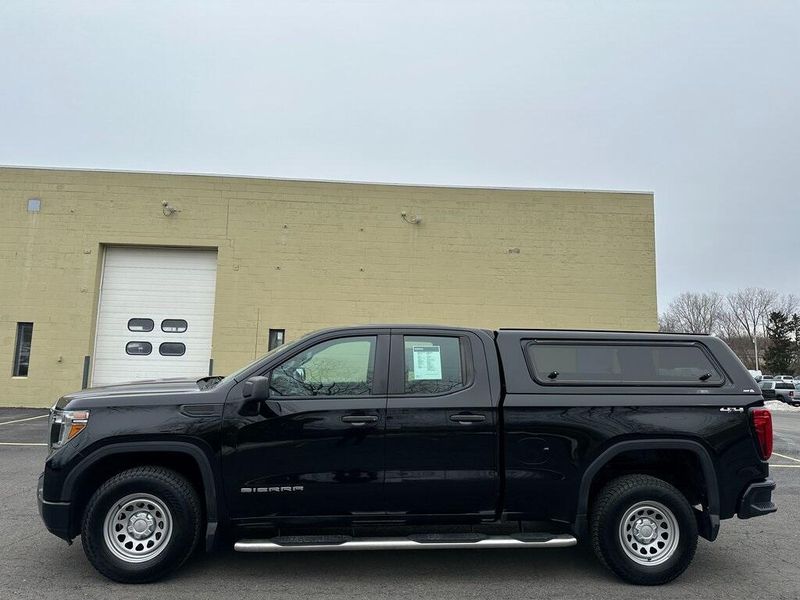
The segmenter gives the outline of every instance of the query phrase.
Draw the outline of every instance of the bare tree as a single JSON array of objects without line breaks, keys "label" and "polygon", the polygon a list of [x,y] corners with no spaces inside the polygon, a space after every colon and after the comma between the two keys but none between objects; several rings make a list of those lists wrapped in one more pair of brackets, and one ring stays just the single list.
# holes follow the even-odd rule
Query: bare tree
[{"label": "bare tree", "polygon": [[800,297],[793,294],[786,294],[777,298],[771,307],[771,312],[780,312],[786,315],[790,316],[798,312],[798,308],[800,308]]},{"label": "bare tree", "polygon": [[[765,349],[768,345],[766,326],[769,313],[775,311],[790,315],[800,312],[800,297],[793,294],[780,295],[777,291],[761,288],[746,288],[731,293],[724,297],[715,292],[705,293],[686,292],[676,297],[659,317],[659,330],[663,332],[711,333],[722,338],[748,367],[758,369]],[[800,340],[797,344],[800,350]]]},{"label": "bare tree", "polygon": [[754,364],[755,368],[759,369],[759,353],[758,346],[759,336],[763,335],[765,324],[769,313],[781,299],[776,291],[762,288],[754,288],[750,287],[728,294],[727,301],[730,318],[741,328],[740,334],[747,337],[753,345]]},{"label": "bare tree", "polygon": [[707,293],[685,292],[674,299],[660,319],[660,330],[665,331],[692,333],[716,333],[719,322],[724,312],[725,303],[723,297],[715,292]]},{"label": "bare tree", "polygon": [[659,325],[659,332],[674,333],[680,332],[680,328],[677,322],[672,315],[665,312],[665,313],[659,315],[658,319]]}]

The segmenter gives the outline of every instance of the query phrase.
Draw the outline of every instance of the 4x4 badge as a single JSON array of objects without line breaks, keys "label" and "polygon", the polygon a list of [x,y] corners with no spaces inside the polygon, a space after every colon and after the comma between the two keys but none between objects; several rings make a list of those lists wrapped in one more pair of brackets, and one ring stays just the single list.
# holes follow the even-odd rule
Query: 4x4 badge
[{"label": "4x4 badge", "polygon": [[722,412],[744,412],[744,408],[742,407],[724,407],[719,409]]}]

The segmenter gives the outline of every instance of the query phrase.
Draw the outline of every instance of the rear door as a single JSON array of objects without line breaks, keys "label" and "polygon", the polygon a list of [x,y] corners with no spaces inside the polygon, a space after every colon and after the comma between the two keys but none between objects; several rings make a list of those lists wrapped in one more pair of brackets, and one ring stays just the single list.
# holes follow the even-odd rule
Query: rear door
[{"label": "rear door", "polygon": [[428,515],[473,515],[483,517],[494,515],[499,494],[497,408],[491,392],[488,367],[482,338],[465,330],[392,329],[389,375],[389,392],[386,417],[386,476],[385,493],[387,510],[390,516],[401,516],[411,520]]}]

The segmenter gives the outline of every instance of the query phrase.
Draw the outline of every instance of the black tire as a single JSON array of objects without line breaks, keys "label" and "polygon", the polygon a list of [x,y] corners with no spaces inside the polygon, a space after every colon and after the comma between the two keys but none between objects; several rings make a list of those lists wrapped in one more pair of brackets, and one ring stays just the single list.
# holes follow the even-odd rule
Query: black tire
[{"label": "black tire", "polygon": [[[124,471],[107,480],[91,497],[84,514],[81,532],[84,551],[91,564],[102,574],[112,580],[123,583],[144,583],[156,580],[179,568],[193,552],[200,538],[202,518],[201,504],[196,491],[188,480],[172,470],[154,466],[143,466]],[[146,520],[154,520],[151,531],[126,533],[120,525],[130,523],[132,527],[147,527]],[[121,540],[130,540],[130,553],[134,551],[133,545],[145,553],[139,557],[126,558],[119,553],[127,551]],[[106,535],[108,518],[109,527],[119,529],[119,545]],[[131,535],[150,535],[143,543],[156,545],[155,550],[148,550]],[[129,501],[120,503],[124,498],[152,498],[154,503]],[[164,521],[159,521],[162,517],[159,507],[166,508]],[[162,540],[159,536],[159,526],[165,532]],[[119,518],[126,514],[131,514],[130,520]],[[144,515],[135,522],[131,521],[137,515]],[[165,522],[170,524],[168,529],[163,529]],[[156,554],[148,558],[148,552]]]},{"label": "black tire", "polygon": [[[686,499],[675,487],[664,481],[648,475],[635,474],[620,477],[611,481],[596,495],[591,509],[590,522],[591,543],[594,551],[603,564],[625,581],[639,585],[659,585],[669,582],[684,572],[694,557],[697,544],[697,525],[693,510]],[[648,545],[636,545],[637,538],[631,536],[630,527],[643,524],[647,536],[654,536]],[[650,511],[629,513],[636,506],[666,508],[666,511]],[[658,564],[640,564],[648,560],[664,560]],[[664,530],[650,527],[650,523],[663,524]],[[648,551],[662,555],[649,559]],[[664,536],[665,551],[658,547],[663,543],[660,536]],[[629,553],[636,554],[637,560],[632,559]],[[626,524],[621,528],[622,519],[626,519]],[[640,557],[636,552],[641,552],[645,557]],[[646,521],[637,521],[642,516]]]}]

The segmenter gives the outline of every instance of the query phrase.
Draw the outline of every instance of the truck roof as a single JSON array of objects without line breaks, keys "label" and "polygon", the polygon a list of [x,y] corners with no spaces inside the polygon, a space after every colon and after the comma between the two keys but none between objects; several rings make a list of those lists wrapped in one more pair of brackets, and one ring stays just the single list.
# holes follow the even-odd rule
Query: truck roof
[{"label": "truck roof", "polygon": [[409,329],[459,331],[480,331],[492,334],[513,333],[529,333],[557,337],[572,338],[579,336],[585,339],[619,339],[632,338],[641,339],[645,337],[651,339],[659,339],[668,338],[676,340],[694,340],[700,338],[704,339],[716,337],[706,333],[679,333],[646,331],[624,330],[563,329],[551,328],[517,328],[513,327],[494,329],[464,326],[434,324],[384,323],[380,324],[353,325],[327,328],[317,331],[323,332],[352,329]]}]

